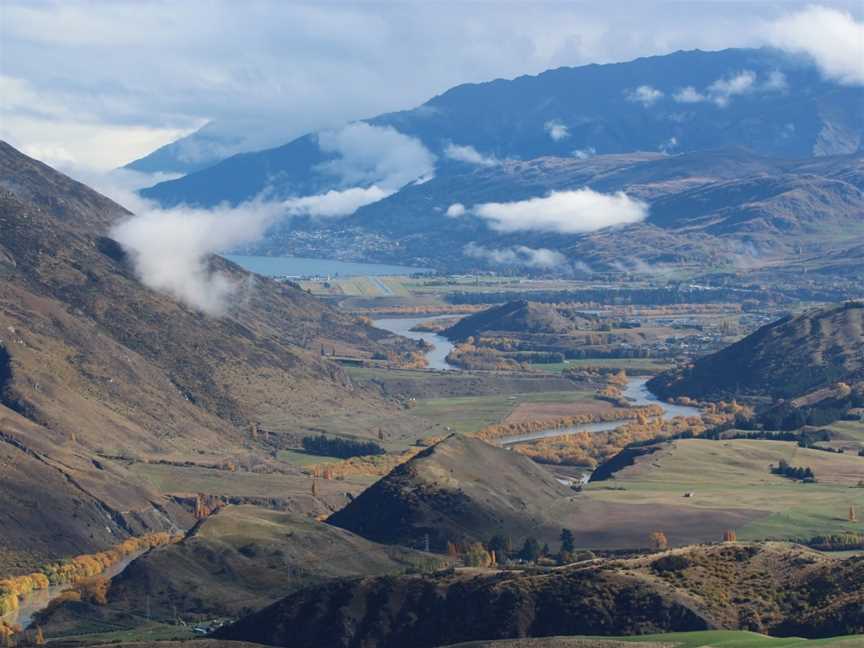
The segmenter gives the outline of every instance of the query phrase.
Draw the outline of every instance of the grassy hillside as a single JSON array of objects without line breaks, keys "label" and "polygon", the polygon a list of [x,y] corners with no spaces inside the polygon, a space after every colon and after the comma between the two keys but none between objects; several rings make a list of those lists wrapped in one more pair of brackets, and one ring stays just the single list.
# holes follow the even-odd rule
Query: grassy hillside
[{"label": "grassy hillside", "polygon": [[766,325],[742,340],[714,354],[698,359],[690,366],[661,374],[648,384],[652,391],[664,397],[687,395],[696,398],[793,398],[840,381],[851,383],[864,379],[864,303],[849,302],[839,306],[813,310]]},{"label": "grassy hillside", "polygon": [[[660,445],[655,453],[638,458],[635,464],[617,472],[612,480],[590,483],[585,494],[593,501],[619,505],[630,504],[649,510],[656,507],[658,514],[655,520],[657,527],[666,531],[672,542],[676,537],[675,522],[660,513],[665,507],[673,507],[679,511],[748,511],[753,516],[734,527],[741,539],[790,538],[808,538],[816,535],[849,531],[862,532],[861,523],[851,523],[847,520],[849,505],[864,511],[864,489],[856,486],[864,477],[864,458],[853,454],[838,454],[802,448],[791,442],[736,440],[722,441],[687,439]],[[817,475],[817,484],[803,484],[771,473],[769,467],[784,459],[794,466],[810,466]],[[693,497],[685,498],[684,493],[693,493]]]},{"label": "grassy hillside", "polygon": [[153,551],[133,562],[111,585],[106,605],[66,604],[43,616],[40,621],[51,636],[107,631],[117,626],[136,627],[143,624],[142,614],[149,604],[151,620],[171,624],[178,616],[188,622],[224,617],[237,617],[261,608],[303,587],[321,583],[328,579],[348,576],[393,574],[446,565],[445,559],[397,547],[378,545],[350,533],[303,516],[248,506],[229,506],[201,523],[185,540],[162,551]]}]

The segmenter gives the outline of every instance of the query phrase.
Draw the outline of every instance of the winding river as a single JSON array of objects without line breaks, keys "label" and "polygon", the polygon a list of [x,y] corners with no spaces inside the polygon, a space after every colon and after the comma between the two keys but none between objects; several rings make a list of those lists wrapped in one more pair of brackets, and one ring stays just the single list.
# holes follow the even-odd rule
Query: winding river
[{"label": "winding river", "polygon": [[422,322],[427,322],[432,320],[451,319],[454,315],[440,315],[412,318],[386,318],[374,320],[372,324],[376,327],[414,340],[422,340],[433,345],[433,349],[426,353],[426,357],[429,369],[444,370],[458,370],[459,368],[446,362],[446,357],[455,346],[446,338],[436,333],[412,331],[411,328]]},{"label": "winding river", "polygon": [[[659,405],[664,411],[664,418],[669,419],[680,416],[697,416],[701,413],[698,408],[673,404],[662,401],[649,391],[646,384],[649,379],[645,377],[634,377],[629,379],[628,383],[623,392],[623,396],[635,406]],[[584,432],[599,432],[613,430],[629,421],[622,420],[580,424],[568,427],[554,428],[526,434],[500,438],[499,443],[504,446],[530,441],[542,438],[562,436]]]},{"label": "winding river", "polygon": [[[411,328],[422,322],[453,317],[453,315],[440,315],[440,316],[409,318],[385,318],[372,321],[375,327],[416,340],[423,340],[435,347],[426,354],[429,369],[442,370],[459,370],[459,367],[446,363],[446,357],[455,346],[444,337],[435,333],[411,331]],[[623,396],[635,406],[659,405],[664,411],[664,418],[669,419],[680,416],[697,416],[701,413],[698,408],[673,404],[662,401],[647,389],[648,377],[632,377],[623,391]],[[498,440],[501,445],[506,446],[543,438],[567,435],[582,432],[599,432],[611,430],[623,425],[626,421],[618,420],[581,424],[573,426],[539,431],[527,434],[504,437]]]},{"label": "winding river", "polygon": [[[25,629],[31,624],[36,613],[47,607],[49,603],[63,591],[74,587],[73,585],[65,584],[51,586],[46,589],[34,591],[24,597],[20,602],[19,608],[5,615],[0,615],[0,620],[13,626],[17,625]],[[135,559],[148,550],[144,550],[130,555],[104,570],[100,575],[110,579],[120,574]]]}]

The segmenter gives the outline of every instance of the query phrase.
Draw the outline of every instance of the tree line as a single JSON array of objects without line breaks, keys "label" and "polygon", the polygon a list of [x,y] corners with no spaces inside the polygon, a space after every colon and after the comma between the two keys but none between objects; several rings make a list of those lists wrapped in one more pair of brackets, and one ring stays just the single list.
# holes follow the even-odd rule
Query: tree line
[{"label": "tree line", "polygon": [[372,441],[361,441],[336,437],[329,438],[322,434],[317,436],[307,436],[302,439],[303,449],[311,454],[336,457],[345,459],[354,457],[385,454],[385,450],[378,444]]}]

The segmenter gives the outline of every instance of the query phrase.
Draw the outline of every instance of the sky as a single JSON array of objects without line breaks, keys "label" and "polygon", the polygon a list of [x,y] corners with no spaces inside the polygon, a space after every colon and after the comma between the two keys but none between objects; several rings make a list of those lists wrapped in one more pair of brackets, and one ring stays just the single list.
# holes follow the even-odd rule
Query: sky
[{"label": "sky", "polygon": [[[411,108],[457,84],[537,73],[553,67],[620,61],[683,49],[776,45],[776,25],[813,4],[796,0],[673,2],[607,0],[587,2],[312,2],[152,1],[0,0],[0,137],[49,164],[107,170],[137,158],[210,122],[223,132],[242,133],[251,149],[272,146],[308,132],[389,111]],[[853,22],[864,20],[864,1],[821,1],[818,5],[848,13]],[[830,48],[833,39],[814,33],[806,21],[798,26],[797,42],[823,38],[814,47]],[[827,61],[843,52],[823,51]]]}]

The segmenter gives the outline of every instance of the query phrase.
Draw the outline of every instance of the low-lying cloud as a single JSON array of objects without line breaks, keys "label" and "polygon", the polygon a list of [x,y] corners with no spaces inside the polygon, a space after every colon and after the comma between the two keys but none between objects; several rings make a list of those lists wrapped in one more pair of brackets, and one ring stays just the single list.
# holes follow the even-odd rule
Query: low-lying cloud
[{"label": "low-lying cloud", "polygon": [[812,58],[826,77],[848,85],[864,85],[864,23],[856,21],[850,13],[822,6],[814,5],[776,20],[770,27],[768,37],[773,45],[788,51],[805,54]]},{"label": "low-lying cloud", "polygon": [[631,198],[623,192],[606,194],[586,189],[553,192],[544,197],[537,197],[521,201],[498,203],[484,203],[472,207],[472,213],[485,220],[491,229],[501,232],[532,231],[571,234],[589,232],[611,226],[636,223],[645,219],[648,213],[648,204]]},{"label": "low-lying cloud", "polygon": [[464,205],[460,203],[452,203],[447,209],[445,213],[447,217],[452,218],[457,218],[462,216],[466,213],[466,209]]},{"label": "low-lying cloud", "polygon": [[318,134],[318,145],[322,152],[333,154],[337,157],[318,166],[319,171],[336,176],[344,187],[376,185],[384,191],[394,191],[412,182],[427,180],[435,176],[435,156],[417,139],[404,134],[391,127],[381,127],[358,121],[339,129],[324,131]]},{"label": "low-lying cloud", "polygon": [[109,234],[122,245],[132,259],[136,272],[143,283],[152,289],[169,295],[210,315],[221,315],[226,312],[228,299],[239,287],[227,275],[209,270],[208,258],[213,254],[225,251],[242,244],[255,242],[263,235],[267,228],[285,215],[285,206],[279,203],[250,202],[236,207],[221,207],[209,210],[181,207],[168,210],[152,209],[140,213],[114,227]]},{"label": "low-lying cloud", "polygon": [[444,152],[447,157],[453,160],[477,166],[491,167],[500,164],[500,160],[493,156],[485,156],[472,146],[468,145],[457,145],[450,142],[445,148]]},{"label": "low-lying cloud", "polygon": [[391,195],[395,190],[382,188],[377,185],[373,185],[365,188],[355,187],[343,190],[331,190],[322,194],[287,199],[284,204],[288,214],[295,215],[310,216],[316,218],[339,218],[349,216],[361,207],[378,201]]},{"label": "low-lying cloud", "polygon": [[568,261],[562,253],[546,248],[532,248],[525,246],[515,246],[504,248],[488,248],[472,242],[463,247],[463,254],[467,257],[486,261],[495,265],[515,265],[539,269],[547,269],[565,265]]},{"label": "low-lying cloud", "polygon": [[672,95],[673,101],[684,104],[692,104],[704,102],[711,102],[721,108],[727,107],[734,97],[754,93],[783,92],[788,89],[788,83],[784,73],[774,70],[762,81],[753,70],[743,70],[716,80],[701,91],[692,86],[685,86]]},{"label": "low-lying cloud", "polygon": [[627,99],[630,101],[640,103],[645,107],[649,107],[653,105],[664,96],[663,92],[649,85],[642,85],[627,92]]}]

